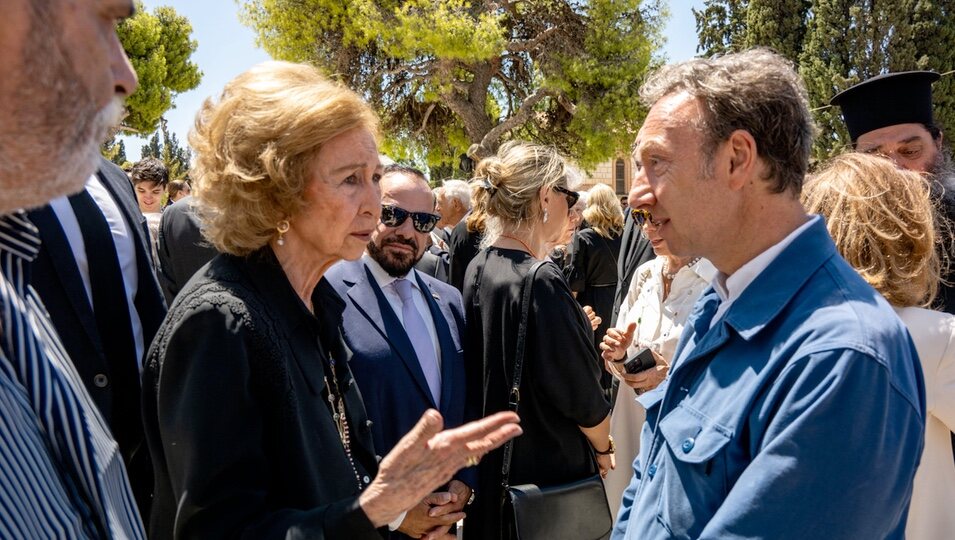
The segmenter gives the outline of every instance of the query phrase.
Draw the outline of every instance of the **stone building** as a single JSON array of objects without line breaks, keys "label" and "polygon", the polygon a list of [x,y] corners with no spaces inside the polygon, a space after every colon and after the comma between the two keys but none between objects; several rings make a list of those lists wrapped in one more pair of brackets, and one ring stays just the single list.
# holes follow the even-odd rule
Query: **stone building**
[{"label": "stone building", "polygon": [[628,193],[631,185],[633,173],[632,168],[632,160],[625,155],[619,155],[618,157],[601,163],[594,168],[589,174],[584,170],[584,182],[579,189],[586,190],[598,183],[603,183],[613,188],[618,195],[625,197]]}]

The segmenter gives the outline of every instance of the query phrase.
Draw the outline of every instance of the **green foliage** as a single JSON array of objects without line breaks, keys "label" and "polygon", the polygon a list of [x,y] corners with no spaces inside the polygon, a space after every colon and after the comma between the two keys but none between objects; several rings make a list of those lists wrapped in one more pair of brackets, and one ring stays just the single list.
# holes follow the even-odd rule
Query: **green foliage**
[{"label": "green foliage", "polygon": [[716,54],[722,54],[740,50],[744,41],[747,24],[746,20],[748,0],[705,0],[704,8],[700,10],[693,9],[699,43],[697,50],[705,56]]},{"label": "green foliage", "polygon": [[190,58],[198,46],[197,42],[191,38],[192,28],[188,20],[169,7],[158,7],[150,14],[139,1],[136,1],[136,14],[121,23],[117,30],[121,42],[138,76],[140,86],[126,101],[128,115],[124,121],[124,128],[132,132],[147,133],[156,129],[161,116],[172,107],[174,95],[193,89],[199,85],[202,74]]},{"label": "green foliage", "polygon": [[[944,73],[955,69],[955,0],[899,0],[892,2],[878,2],[862,0],[706,0],[704,9],[696,13],[700,52],[706,55],[757,46],[771,47],[795,62],[805,82],[820,133],[813,150],[815,160],[824,160],[851,144],[839,110],[828,106],[831,97],[850,86],[881,73],[920,69],[929,69]],[[955,77],[948,75],[934,85],[935,113],[940,124],[955,129]]]},{"label": "green foliage", "polygon": [[596,163],[627,147],[644,115],[635,94],[661,41],[658,31],[664,13],[659,0],[534,0],[497,2],[459,0],[241,0],[243,21],[257,32],[259,42],[273,57],[315,64],[363,94],[380,114],[387,137],[382,149],[398,160],[414,159],[458,174],[459,157],[466,152],[481,158],[508,138],[529,136],[553,144],[585,165]]},{"label": "green foliage", "polygon": [[746,15],[746,32],[743,39],[743,47],[766,46],[771,48],[780,54],[796,62],[801,54],[805,32],[805,18],[811,2],[807,0],[749,0],[749,5]]},{"label": "green foliage", "polygon": [[115,138],[111,138],[102,145],[101,149],[101,153],[104,157],[122,168],[128,166],[129,162],[125,150],[125,146],[122,140],[117,141]]},{"label": "green foliage", "polygon": [[191,156],[191,152],[188,148],[181,145],[175,133],[168,131],[166,120],[160,119],[160,128],[149,138],[148,143],[141,148],[141,158],[153,157],[163,161],[167,168],[170,180],[180,180],[186,177],[189,171]]}]

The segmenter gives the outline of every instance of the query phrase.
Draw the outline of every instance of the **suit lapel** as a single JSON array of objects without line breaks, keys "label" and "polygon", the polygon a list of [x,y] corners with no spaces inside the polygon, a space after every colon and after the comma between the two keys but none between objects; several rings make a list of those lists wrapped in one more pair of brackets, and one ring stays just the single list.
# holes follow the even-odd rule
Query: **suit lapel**
[{"label": "suit lapel", "polygon": [[448,321],[452,314],[443,312],[442,307],[448,305],[444,303],[439,305],[436,300],[440,299],[416,273],[416,278],[420,288],[424,291],[435,327],[441,352],[441,375],[442,379],[440,401],[442,414],[446,413],[445,408],[451,404],[452,398],[452,387],[453,375],[452,371],[457,363],[454,359],[458,350],[451,333]]},{"label": "suit lapel", "polygon": [[355,306],[371,323],[397,354],[411,374],[417,385],[427,398],[431,405],[435,406],[425,377],[411,343],[404,329],[374,278],[363,263],[364,276],[360,276],[347,293]]},{"label": "suit lapel", "polygon": [[84,330],[97,349],[102,350],[102,346],[90,303],[71,248],[60,223],[51,206],[47,205],[42,208],[29,212],[29,218],[37,227],[41,236],[42,248],[51,259],[54,272],[61,283],[72,306]]},{"label": "suit lapel", "polygon": [[[149,236],[145,223],[145,218],[138,209],[138,204],[127,190],[123,190],[121,185],[117,185],[117,180],[129,183],[127,179],[117,179],[105,173],[102,168],[96,173],[104,186],[109,192],[124,218],[127,225],[133,229],[138,229],[138,234],[131,230],[131,237],[135,245],[136,252],[150,253],[144,243],[145,238]],[[140,258],[137,254],[137,263]]]}]

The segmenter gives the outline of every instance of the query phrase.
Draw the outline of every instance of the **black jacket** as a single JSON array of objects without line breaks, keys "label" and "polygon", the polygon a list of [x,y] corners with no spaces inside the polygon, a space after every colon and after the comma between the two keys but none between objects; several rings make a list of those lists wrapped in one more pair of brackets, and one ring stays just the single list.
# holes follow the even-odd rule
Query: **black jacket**
[{"label": "black jacket", "polygon": [[650,243],[632,218],[632,213],[628,210],[624,230],[621,240],[620,250],[617,260],[618,269],[617,278],[618,279],[610,324],[615,327],[620,306],[628,291],[634,272],[640,265],[656,257]]},{"label": "black jacket", "polygon": [[[120,403],[114,391],[116,387],[139,388],[139,379],[126,380],[111,371],[88,297],[66,236],[52,208],[48,205],[29,212],[29,218],[38,228],[42,241],[40,252],[31,267],[31,284],[40,295],[61,340],[84,384],[110,428],[120,447],[134,492],[142,514],[147,514],[152,483],[152,472],[144,441],[139,402]],[[134,302],[142,326],[144,349],[148,348],[166,313],[166,307],[153,270],[149,233],[126,173],[103,158],[97,174],[123,215],[133,240],[137,265],[137,292]]]},{"label": "black jacket", "polygon": [[193,197],[189,196],[166,208],[161,217],[158,236],[159,278],[167,302],[170,306],[174,298],[196,272],[216,255],[217,251],[205,241],[201,234],[201,224],[192,206]]},{"label": "black jacket", "polygon": [[[148,531],[151,539],[184,538],[351,538],[381,538],[357,504],[357,497],[378,471],[370,428],[358,389],[348,367],[349,355],[339,331],[344,304],[324,278],[316,288],[312,302],[320,309],[318,317],[311,315],[292,288],[269,247],[243,258],[219,255],[181,292],[148,353],[144,376],[144,419],[156,477],[156,494]],[[327,399],[326,381],[335,380],[344,393],[355,471],[347,457]],[[337,378],[329,374],[334,361]]]}]

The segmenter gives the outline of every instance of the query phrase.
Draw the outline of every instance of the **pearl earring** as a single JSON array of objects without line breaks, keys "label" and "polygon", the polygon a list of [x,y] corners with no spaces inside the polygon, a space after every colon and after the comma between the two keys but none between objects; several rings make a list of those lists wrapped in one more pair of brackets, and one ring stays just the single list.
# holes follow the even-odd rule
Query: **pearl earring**
[{"label": "pearl earring", "polygon": [[278,237],[276,243],[280,246],[284,246],[285,242],[284,235],[289,230],[290,226],[288,220],[283,220],[278,223],[276,229],[278,233]]},{"label": "pearl earring", "polygon": [[543,215],[543,220],[542,218],[543,223],[546,223],[548,220],[548,212],[545,208]]}]

